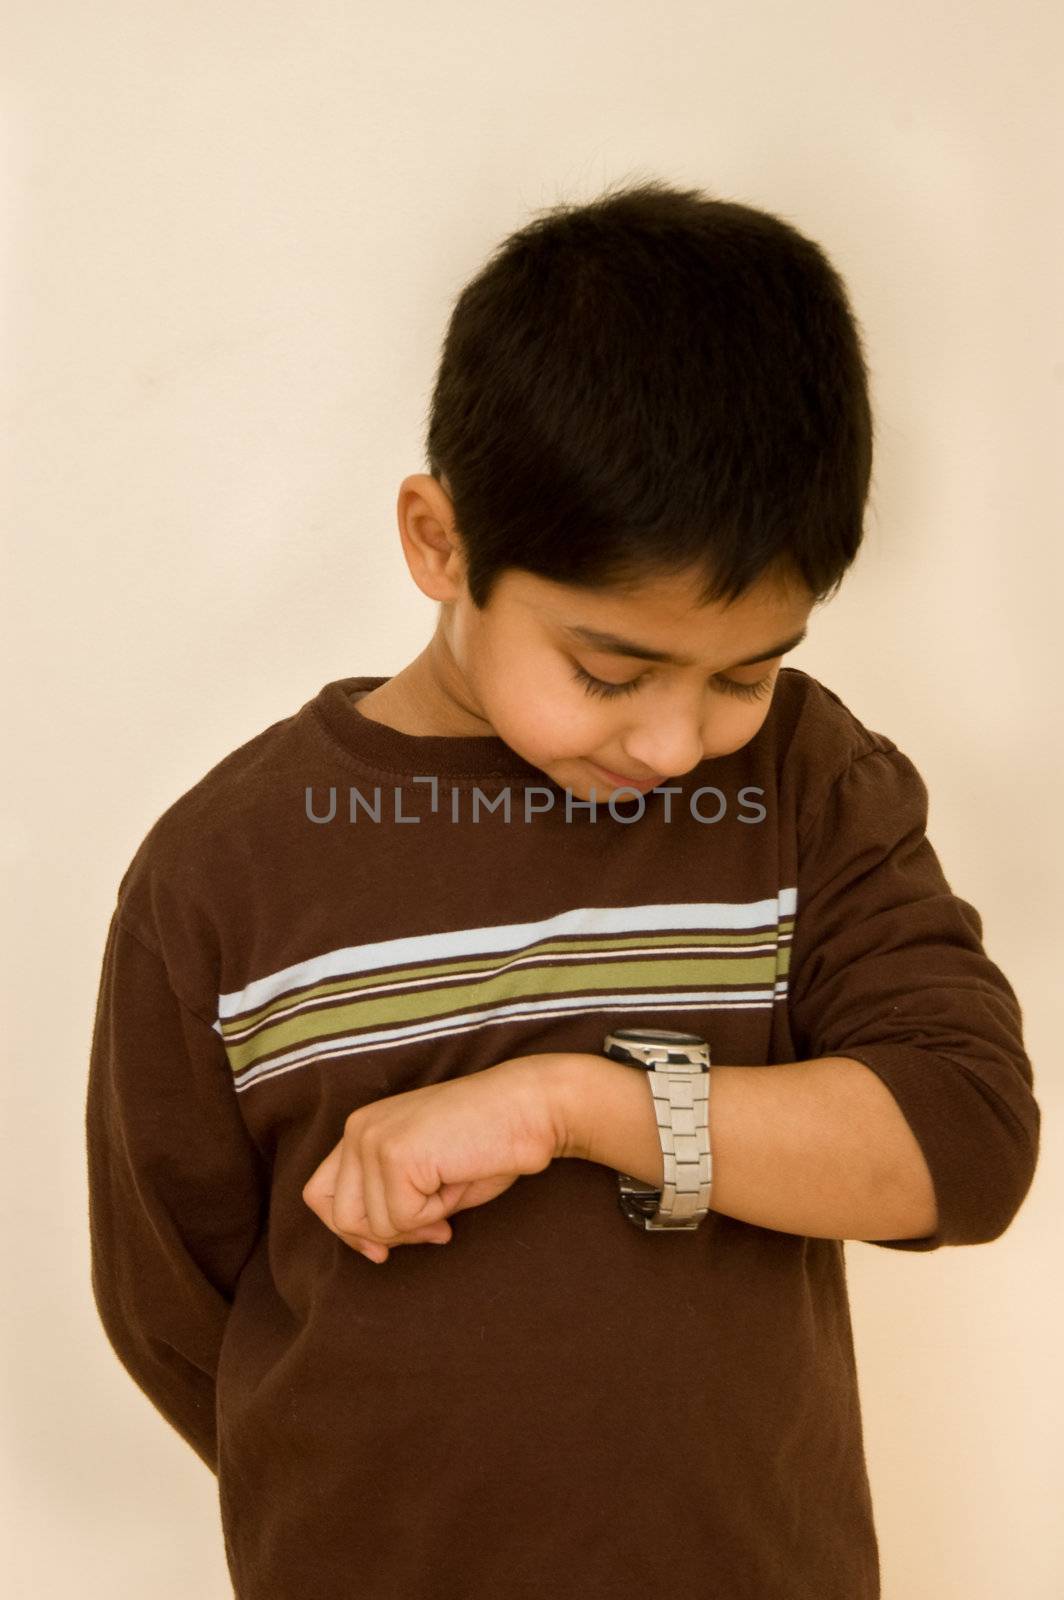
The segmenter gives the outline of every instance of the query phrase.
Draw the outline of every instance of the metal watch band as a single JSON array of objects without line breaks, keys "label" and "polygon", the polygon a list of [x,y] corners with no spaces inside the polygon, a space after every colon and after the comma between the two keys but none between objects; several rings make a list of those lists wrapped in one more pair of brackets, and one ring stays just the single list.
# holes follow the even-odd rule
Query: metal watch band
[{"label": "metal watch band", "polygon": [[631,1028],[615,1030],[605,1036],[605,1055],[646,1071],[655,1109],[663,1157],[663,1188],[659,1189],[625,1173],[618,1173],[620,1208],[633,1224],[647,1231],[695,1231],[709,1211],[712,1173],[708,1119],[710,1060],[708,1043],[697,1035],[673,1031]]}]

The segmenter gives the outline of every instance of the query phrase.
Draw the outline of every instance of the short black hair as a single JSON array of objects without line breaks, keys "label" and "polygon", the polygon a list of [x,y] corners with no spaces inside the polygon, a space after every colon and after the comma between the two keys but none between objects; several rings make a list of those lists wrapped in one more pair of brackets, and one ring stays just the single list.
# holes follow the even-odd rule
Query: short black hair
[{"label": "short black hair", "polygon": [[650,178],[580,205],[556,204],[504,240],[457,297],[447,328],[427,421],[426,453],[430,475],[447,481],[472,601],[484,607],[501,572],[513,567],[576,587],[628,586],[650,578],[694,573],[702,604],[733,601],[765,574],[803,583],[817,602],[833,594],[860,547],[872,462],[872,422],[861,337],[842,280],[819,246],[777,215]]}]

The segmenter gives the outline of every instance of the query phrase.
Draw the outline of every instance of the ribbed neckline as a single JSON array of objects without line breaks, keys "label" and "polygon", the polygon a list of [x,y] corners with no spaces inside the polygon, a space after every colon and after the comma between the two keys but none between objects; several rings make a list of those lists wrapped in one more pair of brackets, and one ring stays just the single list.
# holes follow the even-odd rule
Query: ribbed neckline
[{"label": "ribbed neckline", "polygon": [[542,770],[529,763],[495,735],[471,736],[415,735],[399,731],[362,714],[351,695],[374,689],[390,680],[387,676],[351,676],[326,683],[311,704],[335,739],[357,763],[388,776],[492,777],[499,776],[546,784],[553,782]]}]

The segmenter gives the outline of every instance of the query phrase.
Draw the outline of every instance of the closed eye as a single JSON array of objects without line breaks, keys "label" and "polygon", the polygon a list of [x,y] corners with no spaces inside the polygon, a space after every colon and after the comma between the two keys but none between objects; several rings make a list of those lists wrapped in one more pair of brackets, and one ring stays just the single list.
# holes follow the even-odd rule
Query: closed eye
[{"label": "closed eye", "polygon": [[[643,680],[645,675],[621,684],[613,684],[597,678],[588,673],[578,664],[574,663],[574,676],[589,695],[604,698],[612,698],[629,694],[635,691]],[[748,684],[722,677],[712,680],[722,692],[753,701],[766,696],[771,690],[775,677],[775,672],[769,672],[766,676],[754,683]]]}]

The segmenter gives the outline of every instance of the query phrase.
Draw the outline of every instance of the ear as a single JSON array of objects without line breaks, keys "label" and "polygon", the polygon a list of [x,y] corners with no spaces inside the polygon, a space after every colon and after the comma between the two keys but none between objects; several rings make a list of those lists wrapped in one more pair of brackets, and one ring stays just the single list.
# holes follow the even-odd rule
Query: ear
[{"label": "ear", "polygon": [[439,601],[452,601],[458,598],[464,582],[465,562],[460,537],[455,529],[453,507],[449,494],[430,474],[416,474],[406,477],[400,486],[397,507],[397,519],[405,559],[415,583],[427,597]]}]

